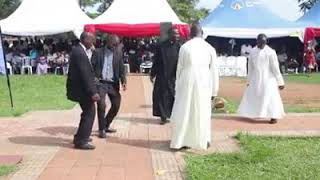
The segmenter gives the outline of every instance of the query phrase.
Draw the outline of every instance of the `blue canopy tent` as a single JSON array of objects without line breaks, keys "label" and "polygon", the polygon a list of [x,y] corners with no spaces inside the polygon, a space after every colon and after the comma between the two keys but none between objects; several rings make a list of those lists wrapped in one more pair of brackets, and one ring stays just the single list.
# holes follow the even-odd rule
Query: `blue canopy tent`
[{"label": "blue canopy tent", "polygon": [[255,38],[260,33],[265,33],[269,37],[281,37],[293,35],[300,35],[300,32],[303,32],[304,27],[298,23],[287,21],[276,15],[267,8],[264,4],[262,0],[223,0],[217,8],[212,12],[201,22],[204,32],[206,36],[213,36],[235,38]]}]

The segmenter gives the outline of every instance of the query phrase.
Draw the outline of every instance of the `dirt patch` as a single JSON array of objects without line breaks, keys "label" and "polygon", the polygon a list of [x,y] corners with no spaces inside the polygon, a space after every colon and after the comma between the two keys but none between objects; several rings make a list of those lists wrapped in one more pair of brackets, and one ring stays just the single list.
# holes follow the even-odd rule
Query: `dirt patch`
[{"label": "dirt patch", "polygon": [[[287,83],[286,85],[286,89],[280,93],[283,99],[283,102],[288,105],[297,105],[305,107],[314,108],[320,108],[320,85],[314,84],[291,83]],[[237,78],[223,78],[220,83],[220,93],[219,91],[220,96],[225,97],[231,100],[238,101],[238,103],[241,99],[243,95],[244,91],[246,87],[246,80]]]}]

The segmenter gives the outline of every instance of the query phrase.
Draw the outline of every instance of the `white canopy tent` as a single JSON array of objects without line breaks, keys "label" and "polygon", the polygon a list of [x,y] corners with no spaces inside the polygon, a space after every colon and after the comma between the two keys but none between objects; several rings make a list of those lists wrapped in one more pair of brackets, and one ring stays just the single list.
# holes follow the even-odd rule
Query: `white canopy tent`
[{"label": "white canopy tent", "polygon": [[186,24],[180,21],[178,17],[172,9],[167,1],[168,0],[114,0],[110,7],[101,15],[97,17],[91,25],[88,25],[88,28],[93,27],[97,30],[106,32],[110,32],[126,36],[150,36],[159,34],[160,30],[160,22],[170,22],[178,28],[180,32],[187,28]]},{"label": "white canopy tent", "polygon": [[85,24],[93,23],[91,18],[90,18],[81,10],[77,0],[23,0],[21,4],[16,11],[7,18],[0,21],[0,24],[3,34],[19,36],[35,36],[50,35],[67,32],[73,31],[77,34],[82,31]]}]

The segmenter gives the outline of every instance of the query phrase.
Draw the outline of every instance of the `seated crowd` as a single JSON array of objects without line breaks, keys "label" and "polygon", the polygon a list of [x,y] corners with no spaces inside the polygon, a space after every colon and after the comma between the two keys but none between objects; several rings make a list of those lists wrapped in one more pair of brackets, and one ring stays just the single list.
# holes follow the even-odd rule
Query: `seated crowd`
[{"label": "seated crowd", "polygon": [[[23,66],[31,66],[31,72],[27,72],[31,74],[35,73],[39,75],[43,75],[49,73],[62,74],[66,75],[68,70],[68,65],[71,49],[80,42],[77,40],[69,41],[71,40],[37,39],[30,39],[26,38],[25,40],[16,41],[12,41],[4,40],[4,47],[6,54],[6,59],[12,69],[12,74],[23,74],[24,72]],[[152,39],[122,38],[123,50],[123,56],[125,64],[130,64],[130,72],[140,72],[140,65],[151,63],[154,56],[154,52],[156,40]],[[96,44],[96,48],[102,47],[105,42],[98,39]]]}]

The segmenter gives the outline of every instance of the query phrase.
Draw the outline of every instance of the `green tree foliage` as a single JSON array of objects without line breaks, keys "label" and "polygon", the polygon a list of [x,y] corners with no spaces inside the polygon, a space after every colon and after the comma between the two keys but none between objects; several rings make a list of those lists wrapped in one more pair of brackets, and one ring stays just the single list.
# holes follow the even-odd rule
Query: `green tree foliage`
[{"label": "green tree foliage", "polygon": [[315,3],[319,2],[319,0],[298,0],[301,11],[305,12],[307,11],[314,6]]},{"label": "green tree foliage", "polygon": [[[194,22],[199,20],[207,16],[209,11],[206,9],[198,9],[197,10],[196,5],[199,1],[200,0],[168,0],[169,3],[173,9],[179,17],[181,21],[188,23]],[[84,2],[83,4],[85,6],[91,6],[96,3],[99,3],[100,5],[97,12],[101,13],[105,12],[111,4],[112,4],[113,0],[80,0]]]},{"label": "green tree foliage", "polygon": [[6,18],[17,9],[21,2],[20,0],[0,0],[0,19],[2,19]]},{"label": "green tree foliage", "polygon": [[98,12],[101,13],[105,12],[109,7],[111,5],[113,1],[114,0],[97,0],[101,3],[98,9]]},{"label": "green tree foliage", "polygon": [[194,22],[199,20],[207,16],[209,11],[206,9],[198,9],[197,10],[196,5],[199,1],[200,0],[168,0],[169,3],[173,9],[179,17],[181,21],[188,23]]},{"label": "green tree foliage", "polygon": [[94,5],[99,1],[97,0],[78,0],[81,8],[84,9],[86,7],[90,7]]}]

